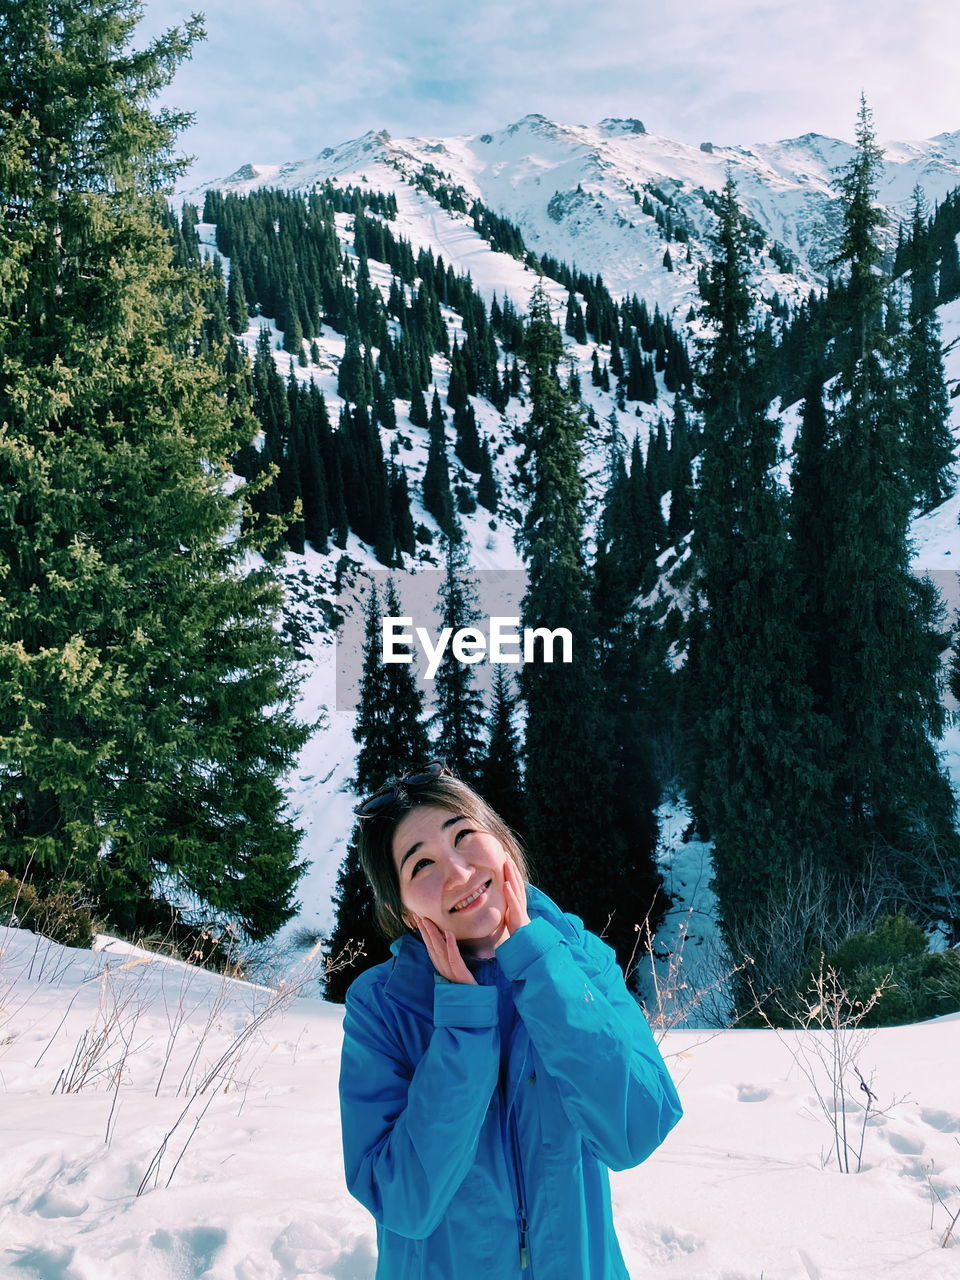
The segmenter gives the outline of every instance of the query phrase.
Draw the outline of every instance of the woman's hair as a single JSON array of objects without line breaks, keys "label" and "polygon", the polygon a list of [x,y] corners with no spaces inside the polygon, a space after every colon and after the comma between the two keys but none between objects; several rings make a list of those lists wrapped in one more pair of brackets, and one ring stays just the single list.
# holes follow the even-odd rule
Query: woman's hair
[{"label": "woman's hair", "polygon": [[398,874],[393,856],[393,837],[398,824],[415,806],[428,805],[461,815],[496,837],[520,871],[525,881],[529,881],[528,865],[518,837],[472,787],[449,773],[443,774],[408,790],[398,783],[398,797],[384,811],[358,819],[357,843],[361,865],[373,894],[375,921],[389,942],[401,936],[407,927],[404,922]]}]

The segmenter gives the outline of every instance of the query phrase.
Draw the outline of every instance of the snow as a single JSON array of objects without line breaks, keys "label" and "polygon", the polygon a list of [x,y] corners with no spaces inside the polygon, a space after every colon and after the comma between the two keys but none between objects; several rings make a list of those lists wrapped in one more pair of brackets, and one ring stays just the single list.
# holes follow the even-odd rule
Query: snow
[{"label": "snow", "polygon": [[[60,1280],[372,1280],[375,1266],[375,1224],[343,1184],[337,1091],[343,1008],[320,1000],[313,959],[281,989],[243,983],[101,937],[95,951],[69,950],[14,928],[0,930],[0,1085],[6,1098],[5,1157],[0,1175],[0,1276]],[[663,1146],[639,1168],[611,1174],[615,1220],[630,1275],[670,1280],[873,1280],[956,1280],[960,1275],[960,1237],[939,1248],[950,1213],[960,1208],[960,1107],[954,1067],[960,1052],[960,1015],[873,1033],[860,1049],[860,1066],[877,1097],[876,1112],[864,1132],[862,1173],[840,1174],[832,1153],[832,1132],[817,1100],[828,1081],[812,1048],[815,1037],[769,1031],[667,1031],[660,1044],[684,1105],[685,1116]],[[860,1118],[852,1098],[846,1120],[859,1141]],[[57,1088],[72,1066],[73,1089]],[[930,1181],[948,1208],[931,1199]]]}]

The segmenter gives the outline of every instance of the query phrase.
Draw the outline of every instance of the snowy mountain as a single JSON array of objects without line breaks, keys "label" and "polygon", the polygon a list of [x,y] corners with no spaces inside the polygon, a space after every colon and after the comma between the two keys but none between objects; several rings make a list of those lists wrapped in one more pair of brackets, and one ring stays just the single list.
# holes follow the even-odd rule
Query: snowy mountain
[{"label": "snowy mountain", "polygon": [[[766,288],[788,298],[825,281],[838,233],[839,205],[834,185],[836,172],[854,153],[850,143],[816,134],[749,146],[720,146],[704,141],[699,148],[647,132],[639,120],[606,119],[593,126],[560,124],[533,113],[499,131],[463,137],[394,139],[385,131],[369,133],[306,159],[275,165],[248,164],[212,186],[241,193],[262,185],[305,190],[329,178],[389,190],[412,186],[424,171],[450,186],[457,187],[521,228],[528,248],[601,276],[614,293],[636,293],[669,312],[685,311],[694,297],[695,266],[708,253],[707,236],[713,222],[704,198],[721,190],[729,173],[736,181],[742,204],[772,246],[779,246],[796,264],[787,275],[771,263]],[[960,130],[922,141],[887,143],[878,197],[891,216],[888,236],[895,241],[897,221],[908,219],[914,187],[920,185],[930,206],[960,184]],[[662,261],[667,243],[655,217],[642,211],[644,194],[663,212],[669,212],[689,237],[692,265],[675,252],[675,272],[664,271]],[[197,201],[204,187],[183,193]]]}]

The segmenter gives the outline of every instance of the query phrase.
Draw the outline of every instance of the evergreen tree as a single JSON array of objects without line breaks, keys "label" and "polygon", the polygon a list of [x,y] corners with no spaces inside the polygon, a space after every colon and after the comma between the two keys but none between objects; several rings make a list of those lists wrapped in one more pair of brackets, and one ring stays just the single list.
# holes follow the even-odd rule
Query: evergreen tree
[{"label": "evergreen tree", "polygon": [[227,293],[228,320],[231,330],[236,334],[244,334],[249,326],[249,316],[241,271],[238,264],[231,264],[230,276]]},{"label": "evergreen tree", "polygon": [[816,706],[824,708],[829,697],[832,641],[821,625],[826,605],[823,567],[832,550],[834,534],[831,525],[831,515],[823,500],[830,490],[832,457],[827,448],[829,428],[824,400],[824,374],[822,366],[815,363],[811,369],[803,403],[800,428],[795,439],[789,523],[793,568],[797,571],[799,603],[798,623],[807,645],[807,678]]},{"label": "evergreen tree", "polygon": [[297,415],[293,436],[298,452],[297,463],[301,486],[304,536],[319,553],[326,554],[328,550],[327,536],[331,523],[328,505],[326,469],[322,452],[324,435],[320,422],[316,398],[316,384],[311,381],[308,388],[301,388],[295,381],[290,385],[293,393],[291,411]]},{"label": "evergreen tree", "polygon": [[411,424],[425,429],[429,426],[430,420],[423,394],[419,387],[415,387],[411,397],[409,415]]},{"label": "evergreen tree", "polygon": [[[359,799],[429,758],[429,745],[422,721],[423,700],[413,673],[413,664],[385,664],[382,659],[382,618],[403,614],[393,582],[390,578],[382,606],[375,585],[371,584],[366,604],[361,683],[353,736],[359,747],[353,789]],[[339,871],[334,897],[337,921],[324,949],[329,962],[353,952],[353,959],[325,975],[325,998],[342,1003],[348,986],[361,971],[390,957],[389,947],[374,921],[373,899],[361,868],[355,830]]]},{"label": "evergreen tree", "polygon": [[844,227],[839,263],[848,277],[843,331],[837,339],[840,370],[834,381],[820,496],[822,541],[820,613],[808,624],[820,634],[819,649],[830,653],[820,709],[829,724],[834,750],[829,814],[834,864],[848,886],[865,894],[879,850],[890,890],[886,900],[873,888],[872,910],[891,905],[889,894],[908,894],[925,920],[937,909],[931,906],[946,866],[955,878],[960,870],[951,790],[940,768],[934,743],[943,730],[943,710],[939,697],[939,652],[944,646],[937,593],[931,582],[912,575],[907,538],[913,494],[905,475],[903,402],[883,325],[884,282],[878,233],[882,216],[873,203],[881,160],[868,107],[862,100],[857,127],[857,151],[840,178]]},{"label": "evergreen tree", "polygon": [[475,412],[472,405],[468,404],[454,411],[454,426],[457,438],[455,453],[468,469],[480,473],[482,465],[480,443],[477,427]]},{"label": "evergreen tree", "polygon": [[[708,607],[691,639],[690,671],[697,721],[687,786],[696,812],[704,817],[714,838],[714,864],[721,925],[732,954],[760,957],[785,883],[794,868],[819,848],[823,783],[819,776],[809,692],[804,683],[805,664],[794,617],[796,591],[787,571],[785,497],[775,477],[778,450],[776,426],[769,420],[753,366],[748,234],[732,179],[728,179],[718,206],[717,257],[709,268],[704,311],[712,331],[701,376],[704,437],[692,546],[698,571],[697,588]],[[772,976],[758,958],[758,981],[764,985]]]},{"label": "evergreen tree", "polygon": [[956,235],[951,235],[945,244],[940,265],[938,293],[938,302],[942,304],[953,300],[960,296],[960,254],[957,243]]},{"label": "evergreen tree", "polygon": [[640,449],[639,430],[634,438],[631,453],[631,460],[627,493],[639,565],[647,564],[654,559],[661,544],[662,518],[659,512],[659,504],[648,480],[643,455]]},{"label": "evergreen tree", "polygon": [[676,544],[692,527],[691,497],[692,489],[692,446],[682,399],[678,394],[674,400],[674,417],[671,434],[670,461],[671,480],[670,487],[671,494],[668,527],[669,537]]},{"label": "evergreen tree", "polygon": [[291,354],[301,353],[304,336],[298,308],[292,290],[288,290],[282,309],[282,313],[278,318],[278,325],[283,331],[283,350]]},{"label": "evergreen tree", "polygon": [[444,423],[438,397],[435,391],[429,423],[429,449],[422,487],[424,508],[436,519],[442,532],[452,539],[457,540],[459,535],[450,487]]},{"label": "evergreen tree", "polygon": [[666,644],[661,627],[633,603],[642,579],[655,572],[654,547],[649,540],[644,547],[633,510],[631,487],[624,463],[623,444],[614,412],[610,414],[610,477],[606,503],[599,523],[593,572],[592,597],[597,635],[597,660],[602,716],[609,738],[612,789],[610,821],[634,856],[633,893],[647,904],[646,923],[655,931],[668,904],[654,860],[658,831],[655,811],[660,794],[653,764],[652,743],[659,717],[654,690],[658,669],[663,670]]},{"label": "evergreen tree", "polygon": [[949,425],[949,402],[942,355],[940,325],[936,315],[936,294],[929,238],[924,227],[925,215],[922,192],[918,186],[914,194],[913,226],[908,259],[911,273],[910,290],[909,325],[905,340],[903,397],[906,420],[906,466],[917,504],[922,512],[930,511],[948,498],[953,490],[953,443]]},{"label": "evergreen tree", "polygon": [[484,797],[510,828],[523,838],[523,798],[519,742],[513,719],[517,698],[511,687],[513,682],[501,663],[494,666],[491,709],[488,722],[488,741],[481,774],[480,790]]},{"label": "evergreen tree", "polygon": [[466,378],[463,360],[459,347],[455,341],[451,357],[451,369],[448,392],[447,403],[454,411],[467,408],[468,400]]},{"label": "evergreen tree", "polygon": [[395,405],[395,386],[388,366],[383,372],[382,376],[375,379],[376,416],[383,428],[391,431],[395,429],[397,424]]},{"label": "evergreen tree", "polygon": [[359,339],[356,334],[349,334],[346,339],[344,355],[339,367],[337,392],[344,400],[353,404],[366,404],[371,401],[365,383],[363,357],[361,353]]},{"label": "evergreen tree", "polygon": [[199,351],[208,278],[190,253],[176,266],[161,196],[187,167],[171,153],[187,115],[167,110],[152,115],[150,103],[203,33],[198,17],[159,36],[136,54],[130,48],[141,7],[126,0],[78,0],[68,5],[0,0],[0,181],[7,217],[0,222],[0,488],[7,495],[0,537],[4,605],[0,619],[0,756],[0,866],[43,887],[78,879],[112,927],[126,931],[169,927],[173,900],[193,895],[207,920],[234,920],[252,937],[265,937],[293,915],[299,839],[279,785],[308,733],[292,719],[294,659],[279,637],[280,587],[271,570],[245,567],[256,540],[234,534],[249,487],[228,485],[230,460],[252,445],[257,425],[240,390],[243,374],[227,374],[228,339]]},{"label": "evergreen tree", "polygon": [[623,442],[615,412],[609,418],[610,429],[609,478],[605,504],[597,529],[596,552],[593,570],[593,603],[599,629],[602,633],[624,614],[637,590],[640,573],[640,549],[637,538],[638,529],[633,516],[629,480],[624,463]]},{"label": "evergreen tree", "polygon": [[572,662],[526,661],[519,676],[527,710],[525,757],[526,832],[539,883],[568,910],[575,910],[593,930],[604,930],[625,964],[636,944],[635,928],[652,904],[639,892],[634,852],[615,823],[607,820],[614,812],[610,743],[599,694],[589,582],[583,552],[582,418],[557,381],[557,364],[562,354],[562,337],[552,321],[547,296],[539,283],[533,291],[526,335],[526,355],[532,403],[519,470],[531,501],[517,542],[528,568],[528,588],[521,605],[522,626],[568,630],[572,637]]},{"label": "evergreen tree", "polygon": [[[479,784],[484,753],[483,698],[477,689],[472,665],[456,660],[449,648],[434,677],[434,694],[435,712],[428,722],[438,758],[442,758],[462,780],[475,787]],[[475,586],[468,576],[469,566],[466,547],[444,538],[444,577],[439,589],[440,628],[451,628],[453,634],[463,628],[473,626],[479,619],[479,606]]]},{"label": "evergreen tree", "polygon": [[411,513],[406,471],[402,466],[392,464],[390,474],[391,512],[397,550],[413,557],[416,549],[415,535]]},{"label": "evergreen tree", "polygon": [[664,422],[660,418],[656,434],[650,431],[643,475],[646,487],[645,493],[638,492],[639,501],[646,504],[646,512],[643,520],[645,527],[649,529],[656,552],[666,545],[667,538],[666,523],[663,516],[661,499],[669,484],[669,455]]},{"label": "evergreen tree", "polygon": [[388,474],[379,435],[364,404],[359,404],[351,411],[345,406],[342,414],[340,435],[345,472],[344,494],[351,525],[359,538],[373,546],[376,557],[383,565],[392,565],[394,557],[394,533],[392,524]]},{"label": "evergreen tree", "polygon": [[565,330],[577,343],[586,344],[587,340],[587,334],[583,314],[575,294],[571,292],[568,296]]},{"label": "evergreen tree", "polygon": [[498,508],[498,488],[494,476],[488,441],[484,436],[481,448],[479,478],[477,488],[477,501],[494,515]]}]

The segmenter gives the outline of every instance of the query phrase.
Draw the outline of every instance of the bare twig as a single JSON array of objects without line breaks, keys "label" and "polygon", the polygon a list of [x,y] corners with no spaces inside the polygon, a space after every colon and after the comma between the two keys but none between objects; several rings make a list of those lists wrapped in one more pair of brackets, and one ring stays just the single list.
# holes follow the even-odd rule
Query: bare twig
[{"label": "bare twig", "polygon": [[[877,1096],[872,1089],[873,1077],[865,1079],[860,1067],[861,1055],[874,1032],[861,1024],[890,984],[890,975],[886,975],[866,1001],[853,1000],[833,966],[826,966],[822,955],[819,968],[810,980],[799,1009],[780,1007],[793,1023],[795,1043],[790,1044],[784,1031],[772,1023],[765,1007],[760,1007],[761,1017],[785,1046],[813,1089],[822,1113],[830,1128],[834,1155],[840,1172],[861,1171],[866,1128],[872,1116],[886,1115],[905,1098],[895,1098],[884,1109],[877,1106]],[[848,1129],[848,1112],[860,1112],[859,1143]]]}]

